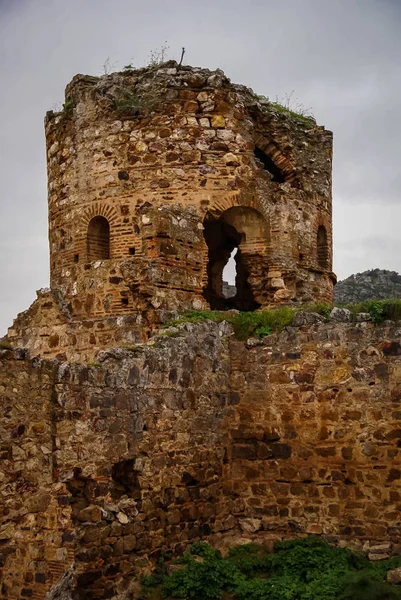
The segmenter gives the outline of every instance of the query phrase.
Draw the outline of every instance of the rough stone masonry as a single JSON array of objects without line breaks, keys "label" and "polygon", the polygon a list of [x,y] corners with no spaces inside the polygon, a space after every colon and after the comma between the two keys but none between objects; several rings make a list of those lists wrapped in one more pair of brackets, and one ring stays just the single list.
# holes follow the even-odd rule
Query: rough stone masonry
[{"label": "rough stone masonry", "polygon": [[[270,545],[276,540],[310,533],[324,535],[334,543],[353,545],[379,558],[400,550],[401,462],[401,329],[399,323],[343,322],[319,323],[320,316],[301,312],[287,330],[259,341],[239,342],[228,323],[186,323],[155,336],[159,326],[181,310],[231,308],[248,311],[284,305],[301,307],[312,300],[332,302],[331,163],[332,135],[310,119],[291,114],[242,86],[232,85],[222,72],[182,66],[172,63],[95,78],[79,75],[68,85],[63,113],[46,115],[49,188],[50,290],[39,290],[37,301],[14,321],[0,355],[0,599],[45,598],[48,592],[77,600],[133,597],[130,590],[138,575],[150,569],[164,549],[179,553],[191,542],[202,538],[221,546],[254,539]],[[224,294],[223,269],[235,251],[236,289]]]},{"label": "rough stone masonry", "polygon": [[[51,357],[63,354],[73,361],[92,360],[99,349],[145,340],[151,331],[179,310],[233,308],[245,310],[286,305],[298,306],[315,301],[333,302],[331,190],[332,134],[310,118],[299,116],[254,94],[248,87],[232,84],[222,71],[179,66],[173,61],[161,65],[98,77],[76,75],[67,88],[63,113],[48,113],[45,121],[47,149],[51,289],[41,290],[29,310],[19,315],[7,335],[13,344],[29,348],[34,354]],[[234,251],[236,266],[236,295],[226,299],[223,288],[223,270]]]},{"label": "rough stone masonry", "polygon": [[77,599],[118,598],[167,549],[180,553],[190,542],[203,538],[221,546],[252,539],[271,545],[275,540],[309,534],[324,534],[331,542],[349,544],[378,558],[400,550],[401,462],[401,326],[389,323],[377,328],[370,322],[301,325],[258,341],[240,342],[233,337],[230,325],[208,322],[183,325],[133,350],[117,348],[101,352],[93,366],[28,357],[23,351],[3,350],[0,358],[1,432],[1,512],[0,539],[1,599],[14,600],[27,597],[41,599],[73,564]]}]

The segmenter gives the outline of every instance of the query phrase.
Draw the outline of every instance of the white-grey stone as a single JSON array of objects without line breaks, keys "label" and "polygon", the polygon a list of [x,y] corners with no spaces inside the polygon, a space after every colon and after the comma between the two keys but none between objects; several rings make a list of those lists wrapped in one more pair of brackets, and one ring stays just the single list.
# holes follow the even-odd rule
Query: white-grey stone
[{"label": "white-grey stone", "polygon": [[292,324],[293,327],[299,327],[305,325],[310,325],[324,322],[323,316],[315,312],[300,311],[295,313]]},{"label": "white-grey stone", "polygon": [[330,315],[330,320],[340,322],[349,322],[351,319],[351,312],[349,309],[345,308],[334,307],[331,312]]},{"label": "white-grey stone", "polygon": [[74,574],[74,566],[71,566],[64,574],[54,587],[51,589],[45,597],[45,600],[72,600],[76,597],[74,591],[75,593],[76,582]]},{"label": "white-grey stone", "polygon": [[362,312],[356,315],[356,321],[359,322],[371,321],[372,319],[370,313],[366,313]]}]

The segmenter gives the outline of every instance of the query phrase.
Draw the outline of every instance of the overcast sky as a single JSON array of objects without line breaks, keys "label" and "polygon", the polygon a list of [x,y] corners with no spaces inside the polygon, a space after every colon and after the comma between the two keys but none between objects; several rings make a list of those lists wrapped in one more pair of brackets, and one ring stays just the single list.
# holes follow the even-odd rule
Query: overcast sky
[{"label": "overcast sky", "polygon": [[62,103],[65,86],[76,73],[101,74],[107,57],[117,69],[132,61],[135,66],[144,66],[149,60],[149,54],[167,41],[170,58],[179,59],[182,45],[186,48],[185,62],[194,66],[223,69],[234,82],[246,84],[259,94],[281,99],[293,92],[293,103],[311,107],[318,122],[334,132],[334,269],[340,279],[370,268],[401,270],[401,77],[401,0],[178,0],[0,0],[0,212],[0,335],[17,313],[27,308],[35,297],[35,290],[48,285],[48,252],[45,147],[43,120],[46,111]]}]

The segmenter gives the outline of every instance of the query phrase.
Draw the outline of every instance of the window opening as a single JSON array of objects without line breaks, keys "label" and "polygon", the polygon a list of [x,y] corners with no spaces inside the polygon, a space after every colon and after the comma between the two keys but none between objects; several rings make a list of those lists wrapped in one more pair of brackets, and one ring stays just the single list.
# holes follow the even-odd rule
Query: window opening
[{"label": "window opening", "polygon": [[283,173],[281,170],[266,153],[256,146],[255,145],[254,152],[255,158],[262,163],[264,169],[268,171],[272,176],[272,182],[285,183],[285,178]]},{"label": "window opening", "polygon": [[317,238],[317,250],[318,266],[323,269],[328,269],[328,245],[326,228],[322,225],[318,227]]},{"label": "window opening", "polygon": [[90,262],[98,260],[106,260],[110,258],[110,228],[109,223],[105,217],[101,216],[95,216],[90,222],[88,226],[87,237],[87,247],[88,261]]},{"label": "window opening", "polygon": [[[208,283],[203,295],[209,303],[212,310],[226,310],[234,308],[243,311],[254,311],[260,306],[254,299],[252,290],[248,282],[249,275],[240,246],[245,239],[243,234],[238,231],[234,226],[226,221],[224,213],[220,219],[216,219],[212,216],[207,216],[204,222],[204,235],[208,248],[208,264],[207,269]],[[235,263],[229,266],[232,273],[231,277],[235,276],[235,295],[227,294],[223,280],[223,273],[230,260]]]}]

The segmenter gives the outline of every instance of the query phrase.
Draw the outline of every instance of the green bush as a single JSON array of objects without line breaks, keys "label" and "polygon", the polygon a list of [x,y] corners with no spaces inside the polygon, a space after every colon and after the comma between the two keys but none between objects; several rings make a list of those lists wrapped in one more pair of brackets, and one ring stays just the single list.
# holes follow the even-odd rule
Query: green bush
[{"label": "green bush", "polygon": [[73,102],[72,99],[69,98],[68,97],[63,105],[62,111],[65,113],[67,113],[72,110],[73,106]]},{"label": "green bush", "polygon": [[374,573],[366,572],[368,573],[352,573],[343,578],[343,584],[345,588],[339,597],[339,600],[396,600],[401,598],[401,589],[380,580],[375,580]]},{"label": "green bush", "polygon": [[241,572],[234,564],[227,560],[223,560],[220,553],[215,551],[207,544],[203,542],[198,542],[176,562],[183,564],[185,568],[173,572],[170,577],[166,578],[162,585],[162,596],[167,597],[199,600],[201,598],[208,600],[221,598],[223,591],[233,592],[244,578]]},{"label": "green bush", "polygon": [[332,547],[321,538],[309,537],[276,544],[274,553],[270,554],[260,545],[252,544],[231,548],[226,559],[204,542],[197,542],[180,558],[175,561],[176,566],[170,576],[167,569],[160,571],[160,565],[156,568],[154,579],[144,578],[142,597],[151,598],[156,588],[163,598],[173,598],[205,600],[220,599],[228,593],[238,600],[401,600],[401,588],[385,582],[387,570],[401,565],[401,556],[371,564],[368,559],[347,549]]},{"label": "green bush", "polygon": [[374,300],[366,301],[351,305],[347,305],[346,308],[350,309],[354,318],[357,314],[362,312],[370,314],[374,323],[379,324],[386,320],[391,320],[396,321],[401,320],[401,299],[387,299],[385,300]]}]

